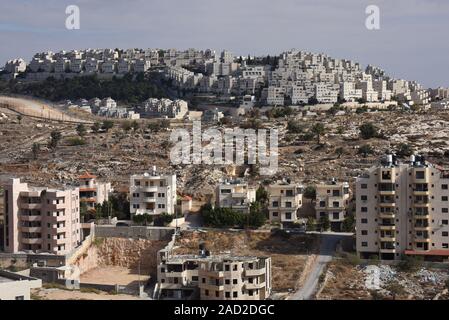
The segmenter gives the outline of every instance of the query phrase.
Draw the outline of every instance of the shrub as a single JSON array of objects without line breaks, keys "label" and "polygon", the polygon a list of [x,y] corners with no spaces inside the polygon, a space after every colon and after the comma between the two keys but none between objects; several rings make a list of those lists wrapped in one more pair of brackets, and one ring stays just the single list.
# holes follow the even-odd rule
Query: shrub
[{"label": "shrub", "polygon": [[378,137],[379,133],[378,132],[378,128],[371,123],[363,123],[359,128],[360,132],[360,136],[365,140],[373,138]]},{"label": "shrub", "polygon": [[421,257],[405,256],[407,255],[403,256],[401,261],[399,262],[397,266],[400,271],[405,272],[412,272],[416,271],[423,266],[423,260]]},{"label": "shrub", "polygon": [[67,138],[67,144],[70,146],[79,146],[87,144],[87,142],[83,139],[79,137],[69,137],[71,138]]}]

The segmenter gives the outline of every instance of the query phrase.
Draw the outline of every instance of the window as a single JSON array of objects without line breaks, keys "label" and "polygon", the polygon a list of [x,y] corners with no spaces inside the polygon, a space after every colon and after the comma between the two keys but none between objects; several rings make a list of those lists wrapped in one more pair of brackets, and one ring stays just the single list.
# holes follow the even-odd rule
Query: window
[{"label": "window", "polygon": [[363,242],[361,243],[362,247],[367,247],[368,246],[368,242]]},{"label": "window", "polygon": [[442,184],[442,189],[444,190],[448,190],[448,184]]},{"label": "window", "polygon": [[215,296],[218,297],[219,297],[219,291],[215,291]]},{"label": "window", "polygon": [[233,292],[233,298],[237,298],[238,296],[237,292]]},{"label": "window", "polygon": [[253,296],[253,290],[249,290],[248,292],[249,296]]},{"label": "window", "polygon": [[444,225],[448,225],[448,220],[442,220],[442,224]]},{"label": "window", "polygon": [[320,201],[320,207],[325,207],[326,205],[325,201]]},{"label": "window", "polygon": [[225,279],[225,285],[230,285],[230,279]]},{"label": "window", "polygon": [[334,212],[333,215],[333,219],[335,220],[339,219],[340,215],[338,212]]},{"label": "window", "polygon": [[225,298],[230,298],[230,292],[225,292]]},{"label": "window", "polygon": [[206,283],[206,278],[202,278],[202,283]]},{"label": "window", "polygon": [[449,232],[444,231],[443,233],[442,231],[442,236],[444,237],[448,237],[449,236]]},{"label": "window", "polygon": [[287,212],[285,215],[286,220],[291,220],[292,219],[292,215],[291,212]]},{"label": "window", "polygon": [[361,212],[365,212],[364,213],[368,212],[368,208],[366,207],[361,207]]},{"label": "window", "polygon": [[423,171],[416,171],[416,179],[425,179],[425,172]]},{"label": "window", "polygon": [[361,184],[361,189],[367,189],[367,184]]},{"label": "window", "polygon": [[238,280],[237,279],[233,279],[233,283],[235,286],[238,282]]},{"label": "window", "polygon": [[367,195],[361,195],[361,200],[363,201],[367,201],[368,199]]},{"label": "window", "polygon": [[273,212],[272,215],[274,217],[278,217],[278,212]]},{"label": "window", "polygon": [[443,243],[442,246],[444,249],[448,249],[449,248],[449,244],[447,243]]},{"label": "window", "polygon": [[197,282],[198,280],[198,276],[192,276],[192,281],[193,281]]},{"label": "window", "polygon": [[208,296],[209,296],[209,290],[205,290],[205,295]]},{"label": "window", "polygon": [[441,201],[448,201],[448,196],[442,196]]},{"label": "window", "polygon": [[273,201],[272,206],[274,207],[278,207],[279,205],[278,201]]},{"label": "window", "polygon": [[368,236],[368,231],[367,230],[363,230],[362,229],[361,234],[366,236],[367,234]]},{"label": "window", "polygon": [[230,271],[230,266],[231,265],[227,264],[225,266],[225,271]]},{"label": "window", "polygon": [[364,218],[365,219],[361,219],[361,223],[363,224],[367,224],[368,223],[368,219]]},{"label": "window", "polygon": [[237,265],[235,265],[237,264],[233,265],[233,271],[237,271]]},{"label": "window", "polygon": [[449,213],[449,209],[447,208],[442,208],[442,213]]}]

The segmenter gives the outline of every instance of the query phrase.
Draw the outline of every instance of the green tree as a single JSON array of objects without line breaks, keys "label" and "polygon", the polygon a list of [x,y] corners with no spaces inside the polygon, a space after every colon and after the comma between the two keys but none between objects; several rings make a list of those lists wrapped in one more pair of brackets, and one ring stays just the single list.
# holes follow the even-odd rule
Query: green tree
[{"label": "green tree", "polygon": [[315,186],[307,186],[304,191],[303,196],[308,199],[315,199],[316,197],[316,190]]},{"label": "green tree", "polygon": [[140,126],[138,122],[135,120],[131,123],[132,130],[133,129],[135,131],[137,131],[138,130]]},{"label": "green tree", "polygon": [[173,215],[171,215],[165,212],[164,212],[158,216],[154,221],[154,225],[157,226],[166,226],[172,222],[174,218]]},{"label": "green tree", "polygon": [[81,137],[83,137],[86,133],[86,129],[84,125],[85,124],[78,124],[76,128],[77,134]]},{"label": "green tree", "polygon": [[55,150],[62,137],[62,136],[61,132],[54,130],[56,131],[52,131],[50,135],[50,140],[49,147],[53,150]]},{"label": "green tree", "polygon": [[107,132],[111,129],[113,128],[114,124],[114,122],[110,120],[104,120],[102,126],[103,129]]},{"label": "green tree", "polygon": [[101,124],[99,122],[95,122],[92,126],[91,128],[94,133],[98,133],[101,127]]},{"label": "green tree", "polygon": [[348,232],[354,232],[355,230],[355,219],[353,215],[351,214],[347,214],[344,220],[342,225],[343,231]]},{"label": "green tree", "polygon": [[261,184],[256,191],[256,201],[260,203],[264,204],[268,203],[269,196],[267,191]]},{"label": "green tree", "polygon": [[328,215],[323,215],[325,216],[320,217],[320,222],[322,229],[322,230],[326,231],[330,229],[330,221]]},{"label": "green tree", "polygon": [[321,136],[325,133],[326,129],[323,123],[317,123],[312,126],[311,131],[313,134],[317,139],[317,143],[320,144],[320,140]]},{"label": "green tree", "polygon": [[125,132],[129,132],[127,131],[131,130],[132,127],[130,121],[124,121],[125,122],[122,122],[121,127]]},{"label": "green tree", "polygon": [[403,286],[401,285],[396,281],[392,281],[387,285],[386,290],[388,290],[390,292],[390,296],[391,294],[393,300],[396,300],[397,296],[405,294],[406,292]]},{"label": "green tree", "polygon": [[414,272],[421,268],[423,263],[423,259],[420,257],[416,257],[404,255],[401,260],[398,264],[397,266],[400,271],[407,272]]},{"label": "green tree", "polygon": [[359,148],[358,153],[358,154],[362,154],[365,157],[367,157],[367,155],[375,153],[374,152],[374,151],[372,147],[370,145],[366,144],[367,145],[363,145]]},{"label": "green tree", "polygon": [[339,147],[337,148],[336,148],[335,152],[339,159],[340,159],[343,154],[344,154],[344,149],[343,147]]},{"label": "green tree", "polygon": [[411,146],[410,145],[405,143],[401,143],[398,147],[396,152],[397,156],[402,157],[408,157],[412,155],[413,154],[413,150]]},{"label": "green tree", "polygon": [[292,119],[288,121],[287,128],[288,132],[294,134],[299,134],[303,132],[304,130],[304,125],[302,125],[297,121]]},{"label": "green tree", "polygon": [[363,123],[359,128],[360,132],[360,136],[365,140],[373,138],[378,137],[379,133],[378,132],[378,128],[371,123]]},{"label": "green tree", "polygon": [[33,159],[36,160],[37,160],[40,150],[40,146],[37,142],[33,143],[32,149]]},{"label": "green tree", "polygon": [[265,224],[267,219],[267,214],[263,207],[260,203],[256,201],[250,205],[250,211],[249,213],[247,226],[250,227],[259,228]]},{"label": "green tree", "polygon": [[86,202],[82,201],[80,203],[80,213],[81,221],[84,222],[85,222],[85,217],[87,216],[88,212],[88,208]]}]

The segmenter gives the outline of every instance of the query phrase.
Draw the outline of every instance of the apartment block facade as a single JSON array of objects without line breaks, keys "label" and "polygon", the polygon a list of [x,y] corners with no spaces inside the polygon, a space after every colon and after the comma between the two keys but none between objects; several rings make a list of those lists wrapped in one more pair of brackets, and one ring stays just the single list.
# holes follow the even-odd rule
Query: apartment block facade
[{"label": "apartment block facade", "polygon": [[102,204],[104,202],[109,200],[109,193],[112,191],[110,183],[99,183],[96,176],[86,172],[86,173],[78,177],[79,185],[80,202],[86,203],[88,209],[94,209],[96,204]]},{"label": "apartment block facade", "polygon": [[325,184],[318,184],[316,187],[316,197],[315,201],[316,219],[318,221],[327,216],[329,220],[332,231],[342,231],[342,224],[346,216],[347,210],[349,203],[350,196],[349,183],[345,182],[330,181],[332,182]]},{"label": "apartment block facade", "polygon": [[162,260],[158,267],[158,285],[160,292],[159,299],[187,299],[198,298],[202,300],[262,300],[266,299],[270,296],[272,287],[271,270],[271,258],[267,257],[241,257],[225,255],[206,256],[206,255],[175,255],[163,260]]},{"label": "apartment block facade", "polygon": [[45,188],[37,188],[29,187],[27,183],[20,182],[20,179],[11,179],[4,185],[5,225],[4,231],[5,247],[5,252],[14,253],[21,251],[43,252],[47,252],[55,254],[65,254],[71,251],[79,245],[81,241],[81,230],[79,204],[79,188],[60,190],[56,190]]},{"label": "apartment block facade", "polygon": [[272,222],[279,222],[283,224],[293,223],[298,220],[298,210],[302,207],[303,201],[303,193],[304,187],[300,184],[292,183],[288,181],[279,181],[268,186],[267,191],[269,194],[269,203],[268,207],[269,213],[269,220]]},{"label": "apartment block facade", "polygon": [[155,215],[159,215],[163,213],[171,214],[175,214],[175,207],[177,198],[176,189],[176,174],[160,174],[156,171],[156,167],[153,167],[153,170],[149,173],[140,174],[131,176],[130,181],[130,210],[131,216],[143,214]]},{"label": "apartment block facade", "polygon": [[255,188],[249,186],[247,182],[237,179],[231,180],[227,179],[220,182],[217,187],[216,192],[216,206],[222,208],[229,208],[241,212],[245,213],[249,213],[251,203],[256,202],[256,192]]},{"label": "apartment block facade", "polygon": [[366,174],[359,177],[356,182],[356,208],[357,252],[363,259],[374,255],[386,260],[400,259],[403,255],[421,256],[427,261],[446,261],[449,255],[449,171],[426,162],[421,156],[412,156],[408,163],[398,163],[391,155],[382,164],[369,170]]}]

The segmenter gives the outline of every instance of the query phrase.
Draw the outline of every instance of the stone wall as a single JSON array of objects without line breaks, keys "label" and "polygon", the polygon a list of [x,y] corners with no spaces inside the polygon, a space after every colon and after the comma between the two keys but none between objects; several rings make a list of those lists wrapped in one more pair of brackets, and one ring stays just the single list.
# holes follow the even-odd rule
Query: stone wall
[{"label": "stone wall", "polygon": [[95,233],[96,237],[103,238],[123,238],[155,240],[155,241],[164,240],[170,240],[171,236],[174,232],[174,228],[166,227],[156,227],[134,226],[127,227],[123,226],[115,227],[117,226],[101,226],[95,225]]}]

